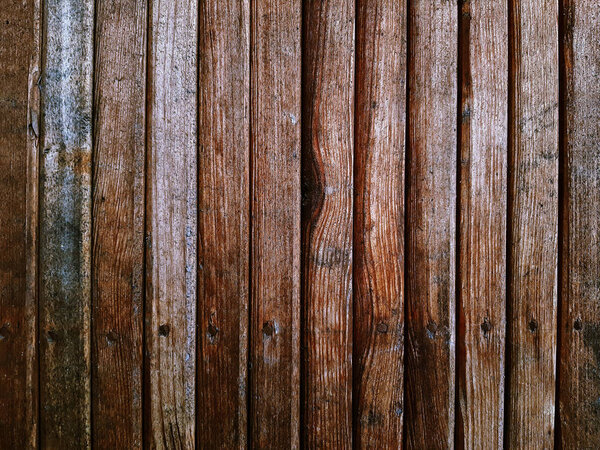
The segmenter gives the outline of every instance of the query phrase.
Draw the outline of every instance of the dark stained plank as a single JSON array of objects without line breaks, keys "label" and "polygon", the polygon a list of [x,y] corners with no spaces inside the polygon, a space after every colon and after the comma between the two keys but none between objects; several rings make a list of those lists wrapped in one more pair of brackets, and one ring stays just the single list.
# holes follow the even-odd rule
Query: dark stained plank
[{"label": "dark stained plank", "polygon": [[302,291],[303,301],[303,406],[302,440],[306,447],[345,449],[352,447],[352,270],[354,71],[354,1],[325,1],[309,0],[304,3],[303,32],[303,100],[302,123],[303,140],[302,159],[303,181],[302,253],[303,269]]},{"label": "dark stained plank", "polygon": [[301,0],[278,2],[274,0],[257,0],[252,3],[252,89],[251,93],[252,201],[252,248],[251,269],[252,275],[250,356],[251,360],[250,389],[250,440],[253,448],[299,448],[300,416],[300,197],[300,176],[301,52]]},{"label": "dark stained plank", "polygon": [[198,233],[199,244],[198,269],[198,300],[197,423],[199,444],[204,448],[245,448],[247,423],[246,410],[248,314],[249,210],[249,108],[250,68],[249,64],[250,24],[249,1],[229,1],[222,2],[200,2],[199,29],[199,166]]},{"label": "dark stained plank", "polygon": [[148,115],[146,207],[147,252],[146,257],[146,312],[145,329],[146,361],[144,421],[145,447],[160,449],[190,449],[195,447],[195,414],[197,234],[197,159],[198,19],[198,3],[190,0],[153,0],[150,5],[148,40]]},{"label": "dark stained plank", "polygon": [[91,172],[93,80],[94,2],[89,0],[48,0],[44,2],[44,34],[42,94],[42,144],[40,168],[40,221],[39,260],[40,280],[39,303],[40,349],[40,445],[44,448],[91,448],[90,351],[91,253]]},{"label": "dark stained plank", "polygon": [[507,435],[505,439],[509,448],[553,448],[554,442],[556,340],[557,330],[558,152],[558,0],[511,0],[510,9],[509,136],[508,217],[509,237],[508,246],[508,374]]},{"label": "dark stained plank", "polygon": [[406,443],[409,448],[451,448],[454,442],[455,354],[456,186],[457,124],[457,1],[414,0],[409,3],[408,24],[408,112],[407,187],[406,307],[405,370]]},{"label": "dark stained plank", "polygon": [[0,231],[0,333],[0,428],[2,435],[0,448],[32,449],[37,447],[38,422],[37,321],[37,254],[39,114],[40,38],[40,1],[0,0],[0,78],[1,82],[0,95]]},{"label": "dark stained plank", "polygon": [[600,48],[600,4],[592,0],[575,1],[567,0],[564,4],[564,37],[565,87],[563,179],[562,265],[561,269],[562,283],[560,338],[560,411],[562,448],[595,448],[600,440],[600,305],[598,301],[600,293]]},{"label": "dark stained plank", "polygon": [[391,0],[362,0],[357,3],[356,42],[356,74],[354,242],[354,394],[354,434],[356,448],[402,448],[403,409],[404,243],[404,170],[405,148],[406,76],[406,2]]},{"label": "dark stained plank", "polygon": [[460,64],[461,82],[459,194],[459,283],[457,380],[458,384],[457,446],[467,448],[503,447],[506,316],[506,247],[508,92],[508,3],[504,1],[465,0],[461,5],[460,26]]},{"label": "dark stained plank", "polygon": [[96,4],[95,79],[94,173],[92,207],[93,216],[92,289],[92,343],[93,371],[92,384],[93,444],[95,448],[105,449],[126,448],[142,448],[143,293],[144,223],[145,106],[146,0],[122,0],[118,1],[98,0]]}]

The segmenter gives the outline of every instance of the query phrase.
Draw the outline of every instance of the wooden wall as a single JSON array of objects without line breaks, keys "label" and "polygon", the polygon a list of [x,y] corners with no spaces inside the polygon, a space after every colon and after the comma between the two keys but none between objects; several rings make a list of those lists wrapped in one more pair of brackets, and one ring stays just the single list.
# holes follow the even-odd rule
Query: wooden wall
[{"label": "wooden wall", "polygon": [[0,449],[385,448],[597,448],[600,443],[600,4],[594,0],[198,0],[0,0]]}]

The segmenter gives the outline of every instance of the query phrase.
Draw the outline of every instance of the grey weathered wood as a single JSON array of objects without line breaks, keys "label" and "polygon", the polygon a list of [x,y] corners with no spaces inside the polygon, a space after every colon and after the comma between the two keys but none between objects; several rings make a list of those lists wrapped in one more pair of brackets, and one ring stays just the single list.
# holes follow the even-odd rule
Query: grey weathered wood
[{"label": "grey weathered wood", "polygon": [[44,2],[44,40],[42,78],[42,112],[41,116],[42,148],[41,154],[39,267],[40,273],[40,400],[42,406],[40,410],[41,444],[44,448],[88,448],[90,444],[90,271],[92,108],[92,89],[94,4],[93,0],[48,0]]},{"label": "grey weathered wood", "polygon": [[145,447],[188,449],[195,448],[195,414],[197,235],[197,105],[198,2],[190,0],[151,0],[150,12],[148,56],[147,182],[146,227],[147,233],[146,276],[146,319],[145,326],[146,360]]}]

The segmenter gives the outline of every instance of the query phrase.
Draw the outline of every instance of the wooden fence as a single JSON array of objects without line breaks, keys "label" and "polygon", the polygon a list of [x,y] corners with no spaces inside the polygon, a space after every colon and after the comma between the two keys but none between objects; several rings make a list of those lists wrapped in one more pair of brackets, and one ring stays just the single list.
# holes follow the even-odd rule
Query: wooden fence
[{"label": "wooden fence", "polygon": [[600,444],[600,2],[591,0],[0,0],[0,449],[271,448],[598,448]]}]

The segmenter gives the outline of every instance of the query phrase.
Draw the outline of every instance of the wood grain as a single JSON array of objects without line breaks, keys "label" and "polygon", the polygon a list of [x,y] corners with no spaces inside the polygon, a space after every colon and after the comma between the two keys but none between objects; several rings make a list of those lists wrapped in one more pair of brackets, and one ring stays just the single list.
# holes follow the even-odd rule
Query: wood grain
[{"label": "wood grain", "polygon": [[39,115],[40,111],[38,82],[40,74],[40,5],[38,1],[26,1],[0,0],[0,63],[0,77],[2,84],[0,91],[0,230],[0,342],[0,412],[1,448],[33,449],[37,447],[38,429],[37,312],[37,273],[38,177]]},{"label": "wood grain", "polygon": [[490,3],[480,0],[462,1],[460,19],[460,80],[461,84],[460,115],[459,218],[459,266],[458,351],[457,364],[458,400],[456,445],[462,448],[503,448],[506,323],[506,244],[508,100],[508,3],[504,1]]},{"label": "wood grain", "polygon": [[508,283],[509,309],[507,317],[509,335],[507,429],[506,441],[509,448],[552,448],[554,443],[555,383],[557,318],[558,174],[558,5],[556,0],[512,0],[510,6],[509,139],[509,168],[508,207],[509,218]]},{"label": "wood grain", "polygon": [[600,224],[600,86],[600,3],[590,0],[578,1],[568,0],[563,3],[564,57],[564,126],[563,169],[562,252],[562,310],[560,328],[560,411],[562,448],[594,448],[600,440],[600,306],[598,302],[600,285]]},{"label": "wood grain", "polygon": [[251,346],[250,423],[252,448],[299,448],[300,382],[300,176],[301,53],[301,2],[297,0],[282,3],[272,0],[260,0],[252,3],[252,89],[251,93],[252,197],[252,247]]},{"label": "wood grain", "polygon": [[40,167],[40,224],[39,259],[40,281],[39,304],[40,348],[40,445],[44,448],[87,448],[91,447],[90,382],[90,313],[91,291],[91,172],[93,79],[94,2],[81,0],[46,0],[44,4],[44,34],[42,96],[42,147]]},{"label": "wood grain", "polygon": [[198,305],[197,422],[199,444],[204,448],[245,448],[247,424],[246,397],[247,379],[249,224],[249,154],[250,24],[249,1],[230,1],[224,2],[200,2],[199,47],[199,131],[198,270]]},{"label": "wood grain", "polygon": [[303,445],[310,448],[352,448],[352,265],[353,179],[354,69],[354,2],[346,0],[339,2],[310,0],[304,3],[303,34],[303,147],[302,151],[303,191],[302,245],[303,271],[302,289],[303,301]]},{"label": "wood grain", "polygon": [[357,3],[355,143],[354,258],[354,399],[354,434],[356,448],[398,448],[402,447],[403,403],[404,233],[404,178],[406,87],[406,2],[389,0],[362,0]]},{"label": "wood grain", "polygon": [[94,173],[92,206],[93,218],[92,236],[93,242],[92,275],[93,299],[92,320],[93,324],[92,337],[93,376],[92,381],[93,444],[96,449],[142,448],[143,292],[144,251],[145,81],[146,23],[147,13],[145,0],[121,0],[117,2],[100,0],[96,2],[95,83]]},{"label": "wood grain", "polygon": [[198,21],[198,3],[188,0],[153,0],[150,6],[148,40],[148,112],[146,218],[147,241],[146,268],[146,320],[145,324],[146,364],[145,447],[160,449],[186,449],[195,447],[196,305],[197,255],[197,159]]},{"label": "wood grain", "polygon": [[409,3],[408,86],[407,211],[407,260],[405,373],[406,429],[406,443],[409,448],[441,448],[452,447],[454,442],[455,352],[456,189],[457,119],[457,1],[416,0]]}]

